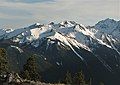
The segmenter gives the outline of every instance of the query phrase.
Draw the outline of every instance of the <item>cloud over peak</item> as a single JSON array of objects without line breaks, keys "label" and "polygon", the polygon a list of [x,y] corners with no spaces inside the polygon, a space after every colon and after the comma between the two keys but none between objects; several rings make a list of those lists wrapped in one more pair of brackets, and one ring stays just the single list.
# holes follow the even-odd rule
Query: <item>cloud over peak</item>
[{"label": "cloud over peak", "polygon": [[96,23],[99,20],[110,17],[110,18],[119,19],[120,19],[120,9],[119,9],[120,4],[119,0],[0,0],[0,27],[4,26],[5,27],[19,27],[24,26],[24,25],[33,23],[37,22],[41,22],[46,23],[50,21],[55,21],[59,22],[65,20],[73,20],[83,24],[92,25]]}]

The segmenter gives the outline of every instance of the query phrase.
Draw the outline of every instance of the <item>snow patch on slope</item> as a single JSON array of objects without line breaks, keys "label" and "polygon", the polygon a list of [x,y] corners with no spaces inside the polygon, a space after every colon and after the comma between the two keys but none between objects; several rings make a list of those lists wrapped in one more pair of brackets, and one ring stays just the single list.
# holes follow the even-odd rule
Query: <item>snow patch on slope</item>
[{"label": "snow patch on slope", "polygon": [[21,53],[24,51],[20,48],[16,46],[11,45],[11,47],[16,49]]},{"label": "snow patch on slope", "polygon": [[[65,21],[57,24],[56,24],[52,22],[50,24],[46,25],[41,25],[38,23],[32,25],[28,27],[23,28],[14,30],[7,33],[3,31],[3,34],[1,32],[1,35],[6,35],[4,37],[4,39],[10,39],[14,41],[12,42],[17,42],[21,44],[24,44],[25,43],[33,45],[34,47],[38,47],[40,43],[39,41],[43,38],[50,38],[54,40],[54,39],[58,39],[59,40],[63,43],[69,46],[73,45],[74,46],[78,48],[82,48],[81,47],[85,49],[86,50],[91,51],[89,46],[90,44],[94,44],[94,41],[99,43],[100,44],[104,45],[110,48],[111,48],[108,44],[104,43],[100,38],[96,38],[97,35],[95,34],[100,34],[102,32],[95,31],[95,33],[86,28],[84,25],[76,23],[77,22],[71,21]],[[98,26],[96,27],[99,27],[99,23]]]}]

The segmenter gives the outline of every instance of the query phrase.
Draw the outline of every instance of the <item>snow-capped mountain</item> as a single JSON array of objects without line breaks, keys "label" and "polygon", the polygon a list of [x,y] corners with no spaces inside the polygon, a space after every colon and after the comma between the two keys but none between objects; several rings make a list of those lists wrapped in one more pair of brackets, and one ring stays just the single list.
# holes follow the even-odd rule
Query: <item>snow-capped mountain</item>
[{"label": "snow-capped mountain", "polygon": [[101,34],[105,34],[110,35],[114,38],[118,40],[120,40],[120,21],[116,21],[113,19],[108,19],[110,18],[103,20],[97,23],[94,27],[96,30],[97,31],[96,35],[98,38],[97,34],[101,35],[101,36],[98,37],[101,37],[103,35]]},{"label": "snow-capped mountain", "polygon": [[54,24],[52,21],[50,24],[46,25],[42,25],[38,23],[32,25],[28,27],[18,29],[8,32],[4,30],[3,34],[1,35],[1,39],[7,40],[9,39],[13,41],[14,42],[21,44],[25,44],[25,43],[33,45],[34,47],[38,47],[40,43],[40,39],[41,40],[44,38],[48,38],[52,40],[58,40],[65,45],[69,46],[74,52],[77,55],[83,60],[83,58],[73,49],[72,45],[78,48],[80,47],[85,49],[89,51],[90,51],[93,49],[89,47],[92,46],[89,44],[96,44],[96,43],[104,45],[110,48],[112,47],[108,45],[101,40],[96,38],[92,32],[83,25],[82,24],[78,24],[73,21],[65,21],[57,24]]},{"label": "snow-capped mountain", "polygon": [[89,28],[92,33],[93,31],[94,35],[95,36],[97,36],[95,37],[101,40],[105,43],[109,45],[114,49],[120,54],[120,46],[119,48],[120,40],[120,21],[116,21],[113,19],[111,19],[107,18],[107,19],[100,21],[93,27]]},{"label": "snow-capped mountain", "polygon": [[45,38],[57,39],[61,41],[63,43],[69,46],[71,46],[68,44],[71,44],[77,47],[86,47],[84,48],[90,50],[89,45],[89,44],[93,42],[92,40],[93,40],[99,43],[107,46],[109,47],[111,46],[109,46],[102,41],[98,39],[95,37],[93,32],[89,31],[89,29],[86,29],[86,27],[84,25],[75,23],[76,22],[70,21],[65,21],[57,24],[54,24],[53,22],[47,25],[41,25],[38,23],[35,24],[28,27],[18,29],[8,32],[6,30],[2,30],[1,28],[1,36],[0,34],[1,39],[7,40],[9,39],[13,41],[14,42],[21,43],[19,44],[29,43],[27,44],[31,43],[31,45],[37,46],[38,42],[36,43],[33,41],[37,41],[42,39]]},{"label": "snow-capped mountain", "polygon": [[[73,21],[65,21],[55,24],[57,23],[52,22],[46,25],[43,25],[39,23],[34,24],[30,26],[18,29],[13,30],[9,29],[10,30],[0,29],[0,47],[7,49],[8,53],[11,57],[9,59],[11,60],[15,58],[17,62],[11,62],[13,66],[17,65],[18,68],[14,68],[14,70],[18,69],[21,70],[26,58],[21,56],[26,56],[32,53],[36,54],[39,56],[40,62],[39,60],[40,68],[44,68],[40,71],[42,71],[45,79],[49,76],[45,74],[46,72],[54,75],[54,71],[52,74],[50,70],[49,73],[48,69],[52,69],[51,66],[52,66],[56,69],[55,72],[63,72],[69,70],[74,71],[72,72],[76,71],[81,67],[86,69],[84,69],[86,73],[90,72],[93,77],[97,77],[97,80],[100,81],[104,77],[106,78],[102,80],[108,84],[108,80],[111,80],[115,78],[118,80],[120,73],[120,21],[116,21],[112,19],[108,19],[98,22],[95,26],[91,27],[86,27]],[[48,82],[49,81],[52,80],[47,78]],[[90,71],[86,72],[86,70]],[[110,77],[114,76],[114,78]],[[54,77],[53,80],[55,80]],[[22,64],[21,62],[22,59]]]}]

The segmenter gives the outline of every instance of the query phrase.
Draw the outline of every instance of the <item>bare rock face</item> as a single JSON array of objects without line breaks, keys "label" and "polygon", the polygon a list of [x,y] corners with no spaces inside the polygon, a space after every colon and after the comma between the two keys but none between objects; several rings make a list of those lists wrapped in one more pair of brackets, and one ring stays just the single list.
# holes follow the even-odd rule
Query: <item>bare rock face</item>
[{"label": "bare rock face", "polygon": [[19,77],[21,76],[18,75],[18,73],[11,73],[9,74],[8,83],[16,82],[14,83],[19,83],[23,82],[23,79]]},{"label": "bare rock face", "polygon": [[12,73],[7,74],[9,73],[7,73],[3,75],[0,75],[0,85],[14,85],[19,84],[23,82],[23,79],[19,77],[21,76],[17,75],[19,74],[17,73],[12,72]]},{"label": "bare rock face", "polygon": [[65,85],[66,84],[52,84],[48,83],[48,84],[47,83],[43,83],[39,81],[34,82],[36,81],[25,80],[27,79],[23,79],[17,74],[19,73],[15,73],[13,72],[7,75],[3,75],[1,76],[2,80],[1,78],[2,82],[0,82],[0,85]]}]

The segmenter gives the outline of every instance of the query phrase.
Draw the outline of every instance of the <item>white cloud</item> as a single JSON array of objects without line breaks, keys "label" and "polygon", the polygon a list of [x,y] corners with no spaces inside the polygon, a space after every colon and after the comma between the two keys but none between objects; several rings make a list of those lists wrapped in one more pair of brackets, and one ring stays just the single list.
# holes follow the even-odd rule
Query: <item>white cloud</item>
[{"label": "white cloud", "polygon": [[[11,10],[11,14],[14,14],[12,15],[6,14],[0,11],[0,18],[1,18],[10,19],[8,20],[12,19],[10,18],[15,19],[20,22],[18,23],[17,23],[15,27],[17,27],[21,25],[25,24],[32,23],[37,22],[35,21],[44,22],[55,21],[59,22],[65,20],[73,20],[83,24],[88,25],[94,24],[99,20],[104,19],[109,17],[111,18],[118,19],[119,21],[120,17],[120,10],[119,8],[120,4],[119,0],[55,0],[54,2],[50,2],[34,3],[22,3],[18,2],[18,3],[13,2],[9,2],[6,0],[0,0],[0,8],[2,7],[6,9],[4,10]],[[12,10],[13,8],[17,10],[16,11],[20,12],[21,15],[15,15],[13,10]],[[27,15],[22,14],[23,12],[26,13],[26,14]],[[9,24],[13,24],[14,27],[14,22]],[[2,19],[0,21],[1,23],[2,21]],[[23,21],[20,20],[23,19]],[[11,22],[13,21],[9,21]],[[22,10],[24,11],[21,11]],[[27,14],[28,13],[28,16]],[[30,14],[32,15],[29,15]]]}]

